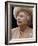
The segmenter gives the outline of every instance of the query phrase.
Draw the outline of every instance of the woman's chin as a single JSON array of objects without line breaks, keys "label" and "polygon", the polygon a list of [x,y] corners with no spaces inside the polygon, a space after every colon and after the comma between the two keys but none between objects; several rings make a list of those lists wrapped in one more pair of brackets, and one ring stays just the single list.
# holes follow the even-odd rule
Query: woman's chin
[{"label": "woman's chin", "polygon": [[25,24],[16,24],[19,26],[23,26]]},{"label": "woman's chin", "polygon": [[19,26],[21,26],[21,24],[16,24]]},{"label": "woman's chin", "polygon": [[19,26],[26,26],[26,24],[20,23],[21,24],[16,24]]}]

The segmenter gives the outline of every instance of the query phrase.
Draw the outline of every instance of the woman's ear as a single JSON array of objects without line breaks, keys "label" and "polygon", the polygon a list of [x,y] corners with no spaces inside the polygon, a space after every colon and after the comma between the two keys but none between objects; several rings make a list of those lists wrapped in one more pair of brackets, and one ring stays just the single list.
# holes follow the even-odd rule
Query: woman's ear
[{"label": "woman's ear", "polygon": [[31,23],[31,16],[27,16],[27,19],[28,25],[31,25],[32,21]]},{"label": "woman's ear", "polygon": [[28,22],[30,18],[28,15],[27,18]]}]

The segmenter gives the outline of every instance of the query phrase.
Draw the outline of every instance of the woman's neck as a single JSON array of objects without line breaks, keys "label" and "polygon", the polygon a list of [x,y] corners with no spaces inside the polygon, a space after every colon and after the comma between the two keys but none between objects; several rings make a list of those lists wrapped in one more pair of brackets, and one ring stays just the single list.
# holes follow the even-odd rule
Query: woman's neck
[{"label": "woman's neck", "polygon": [[24,32],[27,28],[27,26],[26,25],[22,25],[21,27],[20,25],[20,31]]}]

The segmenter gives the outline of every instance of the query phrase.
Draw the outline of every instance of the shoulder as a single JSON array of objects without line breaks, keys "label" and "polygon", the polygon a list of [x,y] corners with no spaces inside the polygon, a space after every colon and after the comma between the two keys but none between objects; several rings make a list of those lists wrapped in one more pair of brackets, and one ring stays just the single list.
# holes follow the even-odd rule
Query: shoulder
[{"label": "shoulder", "polygon": [[11,29],[12,32],[16,32],[18,28],[18,27]]},{"label": "shoulder", "polygon": [[18,27],[11,29],[11,37],[13,38],[17,38],[18,36]]},{"label": "shoulder", "polygon": [[14,31],[18,29],[18,27],[11,29],[13,31],[14,29]]},{"label": "shoulder", "polygon": [[11,29],[11,34],[12,36],[16,34],[17,32],[18,27]]},{"label": "shoulder", "polygon": [[30,28],[28,29],[31,31],[34,29]]},{"label": "shoulder", "polygon": [[29,28],[29,37],[32,37],[33,35],[33,29],[31,28]]}]

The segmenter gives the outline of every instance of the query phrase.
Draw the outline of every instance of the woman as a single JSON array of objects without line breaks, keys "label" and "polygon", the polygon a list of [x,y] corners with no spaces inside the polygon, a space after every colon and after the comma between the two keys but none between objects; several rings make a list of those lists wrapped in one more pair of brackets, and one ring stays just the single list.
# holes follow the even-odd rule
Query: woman
[{"label": "woman", "polygon": [[26,8],[22,7],[24,8],[20,7],[15,7],[13,11],[14,17],[16,18],[18,27],[17,27],[13,29],[11,29],[12,38],[31,38],[32,36],[32,29],[33,28],[29,27],[31,20],[32,13],[32,9]]}]

